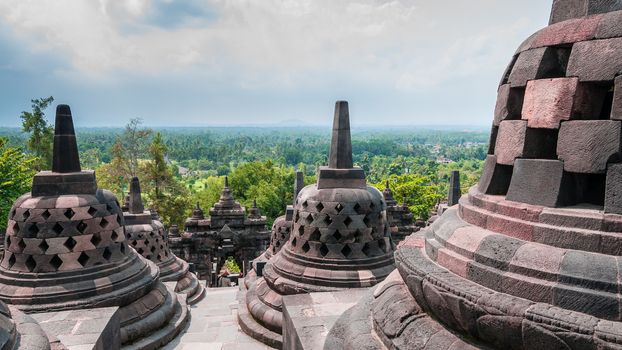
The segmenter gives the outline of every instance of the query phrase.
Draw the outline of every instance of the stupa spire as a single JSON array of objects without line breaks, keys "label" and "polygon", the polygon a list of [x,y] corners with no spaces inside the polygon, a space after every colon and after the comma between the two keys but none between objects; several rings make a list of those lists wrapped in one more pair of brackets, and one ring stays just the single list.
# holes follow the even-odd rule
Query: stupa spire
[{"label": "stupa spire", "polygon": [[71,111],[68,105],[61,104],[57,106],[56,112],[53,157],[52,171],[58,173],[69,173],[81,171],[80,162],[77,144]]},{"label": "stupa spire", "polygon": [[133,177],[130,184],[129,203],[129,213],[134,214],[142,214],[144,211],[144,207],[141,196],[141,192],[140,185],[138,177]]},{"label": "stupa spire", "polygon": [[295,203],[296,198],[302,189],[303,189],[304,185],[304,174],[300,171],[296,171],[296,176],[294,184],[294,194],[293,198]]},{"label": "stupa spire", "polygon": [[336,101],[335,108],[331,146],[329,158],[329,168],[342,169],[349,169],[353,167],[351,138],[349,116],[348,101]]}]

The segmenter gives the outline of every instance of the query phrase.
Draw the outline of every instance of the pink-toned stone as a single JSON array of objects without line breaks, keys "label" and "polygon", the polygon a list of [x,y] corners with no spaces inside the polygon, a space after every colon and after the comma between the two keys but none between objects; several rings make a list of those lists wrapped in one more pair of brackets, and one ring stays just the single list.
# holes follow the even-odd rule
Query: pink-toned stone
[{"label": "pink-toned stone", "polygon": [[436,262],[440,265],[448,269],[454,273],[464,278],[467,278],[468,274],[467,270],[468,262],[471,261],[463,256],[452,251],[448,249],[443,248],[439,249]]},{"label": "pink-toned stone", "polygon": [[486,227],[487,217],[487,212],[483,210],[473,206],[467,205],[461,205],[459,208],[459,212],[462,219],[470,224],[475,225],[481,227]]},{"label": "pink-toned stone", "polygon": [[555,280],[560,268],[566,250],[536,243],[527,243],[519,248],[514,255],[509,267],[509,271],[536,277]]},{"label": "pink-toned stone", "polygon": [[504,234],[508,236],[527,241],[533,241],[533,223],[521,220],[511,218],[507,216],[493,214],[488,217],[487,225],[486,228],[491,231]]},{"label": "pink-toned stone", "polygon": [[542,206],[531,205],[529,204],[505,200],[500,202],[499,201],[497,208],[498,208],[497,213],[502,215],[506,215],[522,220],[534,222],[538,222],[540,213],[542,212],[543,208]]},{"label": "pink-toned stone", "polygon": [[471,259],[473,258],[473,254],[478,248],[480,244],[485,238],[493,233],[481,228],[473,226],[467,226],[457,229],[455,232],[447,241],[446,246],[451,249]]},{"label": "pink-toned stone", "polygon": [[504,121],[500,123],[495,149],[495,154],[497,158],[497,163],[505,165],[513,165],[515,159],[522,156],[525,142],[527,127],[527,121],[519,120],[515,121],[511,120],[512,121]]},{"label": "pink-toned stone", "polygon": [[574,102],[578,87],[579,82],[578,78],[558,78],[554,79],[545,79],[528,81],[526,90],[522,113],[522,119],[527,120],[529,128],[535,128],[558,129],[562,120],[569,120],[572,115]]},{"label": "pink-toned stone", "polygon": [[531,44],[532,48],[548,46],[555,46],[563,44],[572,43],[581,41],[590,40],[594,38],[600,22],[603,16],[601,15],[590,16],[590,17],[574,19],[569,20],[551,25],[538,32],[537,36]]}]

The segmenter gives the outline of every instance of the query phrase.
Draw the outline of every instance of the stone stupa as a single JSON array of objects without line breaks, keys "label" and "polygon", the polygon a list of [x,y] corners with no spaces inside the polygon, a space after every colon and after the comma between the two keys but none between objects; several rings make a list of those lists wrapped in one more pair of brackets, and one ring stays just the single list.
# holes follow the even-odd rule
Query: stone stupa
[{"label": "stone stupa", "polygon": [[205,296],[205,290],[195,274],[189,271],[188,263],[177,257],[168,248],[168,238],[165,233],[164,226],[155,212],[151,210],[145,210],[143,205],[139,179],[135,177],[131,180],[128,207],[128,211],[124,213],[126,237],[129,245],[145,258],[157,264],[160,271],[160,281],[165,282],[175,282],[175,292],[187,295],[187,304],[191,305],[195,304]]},{"label": "stone stupa", "polygon": [[267,262],[262,276],[251,283],[240,306],[239,318],[242,329],[257,339],[275,347],[282,347],[282,328],[283,324],[282,299],[285,295],[369,287],[383,280],[395,268],[393,257],[394,245],[391,240],[386,215],[386,206],[381,192],[367,184],[363,170],[353,166],[348,106],[347,102],[336,102],[331,147],[328,167],[319,167],[317,183],[303,188],[296,198],[291,233],[287,244]]},{"label": "stone stupa", "polygon": [[556,0],[553,4],[550,25],[531,36],[517,50],[499,86],[489,153],[480,182],[460,199],[458,205],[448,208],[431,226],[408,238],[396,253],[397,270],[357,305],[345,313],[329,335],[324,349],[622,349],[622,259],[622,67],[622,1]]},{"label": "stone stupa", "polygon": [[121,343],[128,349],[147,349],[157,347],[169,341],[183,328],[188,316],[187,307],[178,300],[178,296],[158,281],[159,271],[155,264],[146,260],[128,247],[124,231],[124,220],[118,201],[111,192],[97,188],[95,172],[81,170],[77,145],[70,108],[66,105],[57,105],[52,171],[42,171],[35,175],[31,191],[16,200],[10,212],[4,255],[0,265],[0,300],[28,313],[119,306],[120,333]]}]

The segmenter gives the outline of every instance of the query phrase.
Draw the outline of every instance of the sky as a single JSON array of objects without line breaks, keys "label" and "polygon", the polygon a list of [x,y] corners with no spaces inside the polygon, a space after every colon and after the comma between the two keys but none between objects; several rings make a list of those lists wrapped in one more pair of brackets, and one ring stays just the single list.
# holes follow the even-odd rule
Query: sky
[{"label": "sky", "polygon": [[[549,0],[145,0],[1,0],[0,8],[0,126],[20,126],[20,111],[30,110],[30,99],[53,95],[56,103],[70,104],[77,127],[123,126],[132,118],[141,118],[146,126],[225,126],[248,125],[330,125],[335,100],[349,100],[352,126],[491,125],[499,79],[516,49],[524,39],[547,24],[551,5]],[[53,108],[46,114],[53,123]]]}]

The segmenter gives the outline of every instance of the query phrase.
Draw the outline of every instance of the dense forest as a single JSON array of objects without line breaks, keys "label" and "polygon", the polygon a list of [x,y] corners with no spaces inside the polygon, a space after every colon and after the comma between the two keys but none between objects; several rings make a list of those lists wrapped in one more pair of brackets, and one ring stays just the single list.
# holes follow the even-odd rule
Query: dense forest
[{"label": "dense forest", "polygon": [[[196,202],[208,209],[218,198],[224,182],[224,176],[229,176],[231,188],[237,199],[248,208],[254,199],[270,222],[282,213],[286,205],[292,201],[292,192],[295,170],[304,171],[306,184],[314,182],[316,168],[327,163],[330,140],[330,127],[268,128],[174,128],[152,129],[145,127],[140,119],[134,119],[124,128],[84,128],[77,131],[83,169],[96,169],[99,187],[110,189],[122,200],[132,176],[139,176],[147,204],[158,210],[166,224],[182,224]],[[473,185],[478,178],[487,147],[488,134],[486,130],[419,129],[413,127],[396,129],[374,128],[353,128],[352,135],[354,162],[366,171],[369,183],[381,189],[388,179],[397,200],[406,202],[417,217],[425,219],[435,204],[446,197],[448,179],[452,170],[460,170],[463,190]],[[33,100],[33,111],[22,113],[23,128],[0,128],[0,228],[5,224],[7,213],[13,200],[29,188],[34,171],[48,169],[52,126],[46,120],[44,112],[53,99]]]}]

